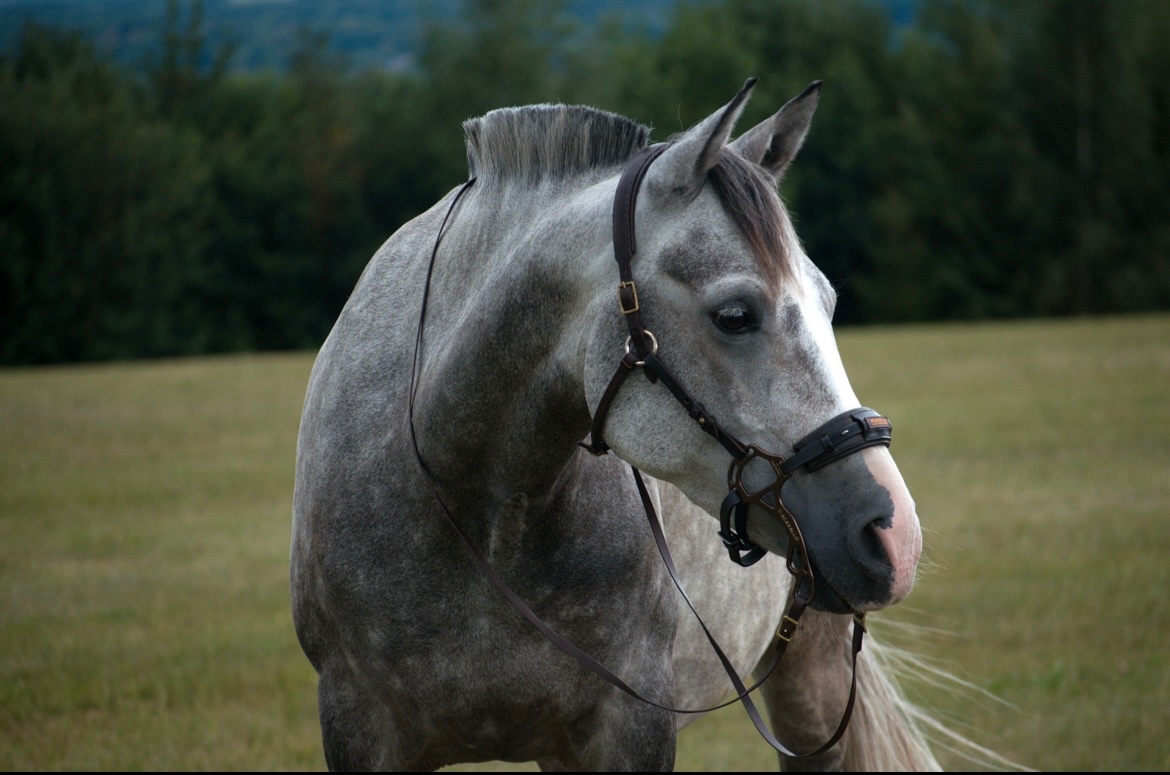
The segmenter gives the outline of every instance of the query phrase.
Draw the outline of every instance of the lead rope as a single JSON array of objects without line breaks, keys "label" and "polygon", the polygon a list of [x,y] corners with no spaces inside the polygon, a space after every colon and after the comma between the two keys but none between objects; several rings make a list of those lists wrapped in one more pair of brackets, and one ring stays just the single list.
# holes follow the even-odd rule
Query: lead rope
[{"label": "lead rope", "polygon": [[750,695],[765,682],[778,665],[796,629],[807,602],[799,594],[800,578],[794,583],[793,602],[777,631],[773,657],[763,676],[749,688],[745,685],[695,608],[678,575],[651,498],[639,471],[631,466],[634,477],[656,545],[673,582],[697,620],[734,686],[736,696],[718,705],[699,709],[679,709],[644,697],[598,661],[544,623],[495,571],[488,560],[455,520],[439,494],[418,447],[414,421],[414,407],[417,390],[421,347],[433,269],[445,228],[459,201],[477,180],[472,177],[456,193],[440,226],[428,264],[414,349],[408,405],[408,428],[414,454],[428,487],[450,525],[466,546],[480,570],[518,611],[547,639],[584,667],[639,701],[669,712],[685,714],[708,713],[741,701],[761,736],[778,752],[792,758],[808,758],[824,753],[834,746],[844,734],[853,708],[856,688],[856,667],[864,630],[864,614],[856,614],[854,620],[852,650],[853,672],[854,676],[846,711],[837,729],[828,742],[812,753],[798,754],[789,750],[775,738],[764,722]]}]

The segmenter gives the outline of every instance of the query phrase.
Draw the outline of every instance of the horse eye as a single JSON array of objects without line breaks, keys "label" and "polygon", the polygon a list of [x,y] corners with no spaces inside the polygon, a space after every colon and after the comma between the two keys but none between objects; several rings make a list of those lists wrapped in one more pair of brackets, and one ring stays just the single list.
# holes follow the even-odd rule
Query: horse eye
[{"label": "horse eye", "polygon": [[714,318],[717,325],[725,331],[733,333],[743,333],[751,328],[752,322],[744,306],[735,305],[721,309],[715,313]]}]

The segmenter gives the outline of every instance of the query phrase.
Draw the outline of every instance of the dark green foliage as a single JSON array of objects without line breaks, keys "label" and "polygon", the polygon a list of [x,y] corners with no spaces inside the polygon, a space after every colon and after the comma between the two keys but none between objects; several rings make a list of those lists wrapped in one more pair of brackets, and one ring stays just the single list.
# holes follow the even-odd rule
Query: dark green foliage
[{"label": "dark green foliage", "polygon": [[90,45],[76,38],[29,27],[19,59],[2,65],[0,88],[0,282],[0,360],[11,363],[130,357],[186,351],[199,335],[206,312],[195,303],[190,291],[204,282],[202,256],[208,244],[205,227],[210,200],[210,171],[202,156],[202,142],[197,133],[154,116],[142,108],[143,94],[131,78],[97,59]]},{"label": "dark green foliage", "polygon": [[735,0],[679,3],[663,34],[651,35],[613,15],[588,28],[567,13],[572,4],[513,0],[465,0],[461,16],[430,21],[410,72],[355,71],[333,54],[325,34],[305,30],[284,71],[261,74],[233,70],[233,47],[208,48],[201,3],[169,3],[158,55],[137,69],[114,64],[76,35],[27,25],[17,49],[0,66],[0,363],[37,363],[255,349],[312,348],[321,343],[369,256],[388,235],[461,181],[466,173],[460,123],[493,107],[534,102],[585,102],[648,122],[661,140],[717,109],[750,74],[761,78],[741,129],[761,120],[815,77],[827,81],[813,134],[782,188],[810,254],[840,288],[839,323],[1102,313],[1170,308],[1170,5],[1154,0],[1039,0],[1030,4],[968,0],[922,0],[910,22],[892,22],[885,5],[864,0]]}]

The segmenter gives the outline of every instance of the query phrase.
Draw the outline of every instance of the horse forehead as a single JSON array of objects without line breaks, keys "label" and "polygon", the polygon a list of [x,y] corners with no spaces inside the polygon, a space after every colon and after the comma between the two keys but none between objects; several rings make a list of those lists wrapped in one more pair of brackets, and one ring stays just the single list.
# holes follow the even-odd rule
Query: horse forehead
[{"label": "horse forehead", "polygon": [[[737,274],[755,277],[769,286],[769,296],[777,299],[792,292],[803,301],[811,295],[819,305],[830,295],[836,296],[828,282],[808,258],[782,204],[778,204],[780,221],[773,233],[780,245],[777,256],[757,254],[757,249],[769,251],[765,245],[754,245],[727,211],[719,195],[709,186],[705,186],[693,200],[680,206],[678,202],[668,203],[660,210],[650,202],[646,218],[650,223],[650,246],[657,254],[657,270],[692,287],[705,287],[715,281]],[[778,260],[784,264],[783,269],[774,264]]]},{"label": "horse forehead", "polygon": [[658,254],[658,267],[661,272],[692,287],[702,287],[733,273],[761,274],[760,266],[745,238],[726,217],[720,215],[688,218],[685,224],[670,233]]},{"label": "horse forehead", "polygon": [[768,274],[742,234],[731,224],[704,222],[689,224],[673,233],[657,254],[657,270],[691,288],[710,288],[716,281],[739,275],[757,278],[769,290],[768,294],[780,308],[793,310],[810,306],[809,314],[817,315],[830,314],[836,302],[836,292],[829,280],[806,256],[798,240],[788,240],[788,250],[797,255],[787,280],[777,289],[767,282]]}]

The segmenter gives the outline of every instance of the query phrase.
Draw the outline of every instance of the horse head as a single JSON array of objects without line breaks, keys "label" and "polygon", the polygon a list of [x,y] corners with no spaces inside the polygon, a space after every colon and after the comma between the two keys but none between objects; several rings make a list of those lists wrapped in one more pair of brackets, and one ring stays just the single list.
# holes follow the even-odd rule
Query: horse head
[{"label": "horse head", "polygon": [[[731,438],[788,459],[801,438],[859,404],[838,353],[831,324],[836,298],[834,288],[805,253],[776,188],[806,137],[819,96],[820,84],[816,82],[760,124],[731,142],[731,133],[751,91],[754,79],[727,105],[676,138],[645,169],[636,204],[634,273],[640,319],[653,338],[654,354]],[[836,613],[871,610],[898,602],[911,590],[921,549],[921,535],[914,503],[886,445],[876,444],[811,470],[801,468],[782,481],[783,510],[796,518],[817,587],[812,607]],[[697,426],[694,413],[649,379],[629,379],[604,416],[605,441],[622,459],[677,487],[711,515],[718,514],[728,494],[729,446]],[[596,414],[626,332],[609,289],[597,297],[585,348],[585,387],[588,404]],[[788,557],[794,534],[772,508],[745,506],[747,536],[753,544]],[[747,465],[742,473],[747,489],[767,487],[773,474],[767,465]],[[624,298],[621,312],[628,312],[633,302]]]}]

